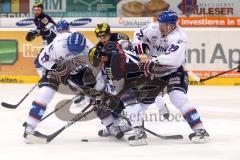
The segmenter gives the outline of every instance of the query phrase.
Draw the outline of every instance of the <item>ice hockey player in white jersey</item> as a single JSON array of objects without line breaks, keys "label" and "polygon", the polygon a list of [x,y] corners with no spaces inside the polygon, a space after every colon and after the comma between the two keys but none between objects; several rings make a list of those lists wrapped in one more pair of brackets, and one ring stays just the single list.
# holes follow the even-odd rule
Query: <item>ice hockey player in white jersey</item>
[{"label": "ice hockey player in white jersey", "polygon": [[[146,54],[148,58],[154,56],[155,56],[159,53],[155,53],[157,52],[156,40],[157,42],[158,37],[160,37],[159,27],[157,23],[150,23],[150,24],[142,28],[136,30],[134,34],[133,43],[133,48],[136,54],[141,58],[141,59],[143,63],[146,59]],[[150,99],[141,104],[142,108],[145,110],[147,110],[148,106],[154,102],[157,108],[161,116],[162,114],[166,120],[167,119],[169,118],[169,111],[165,102],[163,99],[162,95],[160,95],[153,99]],[[148,37],[151,37],[149,40]]]},{"label": "ice hockey player in white jersey", "polygon": [[[151,76],[158,77],[168,82],[167,91],[170,98],[172,104],[178,108],[189,125],[193,131],[193,133],[189,135],[190,140],[197,142],[205,142],[209,141],[209,135],[205,129],[198,113],[195,107],[192,103],[187,97],[188,83],[188,75],[184,67],[185,63],[185,54],[186,48],[188,41],[187,37],[180,27],[177,25],[178,17],[176,13],[172,11],[164,11],[160,13],[157,19],[159,21],[156,23],[151,23],[145,27],[139,30],[135,37],[134,42],[141,53],[144,52],[150,56],[148,60],[145,62],[144,69],[146,76]],[[149,52],[145,51],[149,48]]]},{"label": "ice hockey player in white jersey", "polygon": [[[62,20],[60,21],[55,25],[53,26],[52,30],[56,30],[54,31],[55,35],[60,34],[64,32],[70,32],[70,29],[69,24],[66,20]],[[45,68],[41,66],[40,62],[38,57],[40,56],[38,55],[34,62],[35,67],[37,70],[39,76],[42,77],[42,75],[45,71]],[[56,36],[52,37],[52,40],[47,43],[45,43],[44,48],[41,49],[40,54],[42,50],[46,47],[48,47],[48,43],[49,44],[57,37]],[[53,24],[48,24],[51,25]]]},{"label": "ice hockey player in white jersey", "polygon": [[[31,107],[28,118],[24,124],[25,129],[24,133],[24,137],[27,143],[34,143],[38,142],[41,143],[41,137],[45,136],[35,130],[46,110],[47,106],[51,101],[55,93],[58,89],[59,83],[66,83],[66,77],[65,73],[69,73],[69,69],[74,69],[78,66],[84,65],[85,62],[80,59],[76,59],[80,56],[88,55],[89,50],[93,47],[93,44],[88,40],[80,33],[76,32],[71,33],[67,30],[62,30],[60,34],[55,38],[53,42],[48,45],[49,46],[43,49],[39,56],[39,61],[44,68],[46,69],[46,73],[44,74],[39,82],[39,88],[40,88],[36,94]],[[64,65],[64,62],[67,62],[70,61],[70,66]]]}]

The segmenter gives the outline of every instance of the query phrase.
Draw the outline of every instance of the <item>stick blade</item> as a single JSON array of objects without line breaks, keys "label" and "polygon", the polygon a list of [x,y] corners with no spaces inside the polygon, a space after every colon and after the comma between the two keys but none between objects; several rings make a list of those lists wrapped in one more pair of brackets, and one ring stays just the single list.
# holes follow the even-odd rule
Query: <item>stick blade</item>
[{"label": "stick blade", "polygon": [[3,102],[2,101],[1,105],[6,108],[12,109],[16,109],[18,106],[19,105],[14,105]]},{"label": "stick blade", "polygon": [[48,138],[46,140],[48,144],[50,142],[57,137],[66,127],[65,126],[63,127],[54,133],[46,137]]},{"label": "stick blade", "polygon": [[179,139],[183,139],[183,136],[181,135],[161,135],[154,132],[144,127],[143,129],[147,132],[154,135],[159,138],[162,139],[166,140],[170,140],[173,139],[171,140],[175,139],[175,140]]},{"label": "stick blade", "polygon": [[168,140],[173,139],[183,139],[183,136],[181,135],[168,135],[166,136],[162,135],[161,138],[164,139]]},{"label": "stick blade", "polygon": [[37,137],[33,135],[28,135],[25,140],[26,143],[29,144],[47,144],[48,143],[46,138],[41,137]]},{"label": "stick blade", "polygon": [[197,82],[201,82],[201,80],[199,76],[198,76],[194,73],[192,71],[188,71],[189,76],[195,81]]}]

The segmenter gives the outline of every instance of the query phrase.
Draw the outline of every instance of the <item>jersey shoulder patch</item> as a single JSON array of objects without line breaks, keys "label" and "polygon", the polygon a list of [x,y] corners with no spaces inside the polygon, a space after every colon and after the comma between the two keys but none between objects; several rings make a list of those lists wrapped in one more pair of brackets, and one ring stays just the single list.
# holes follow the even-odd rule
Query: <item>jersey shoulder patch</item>
[{"label": "jersey shoulder patch", "polygon": [[48,24],[48,19],[49,18],[45,17],[40,21],[44,24]]},{"label": "jersey shoulder patch", "polygon": [[117,33],[117,39],[120,40],[129,40],[129,37],[123,33]]}]

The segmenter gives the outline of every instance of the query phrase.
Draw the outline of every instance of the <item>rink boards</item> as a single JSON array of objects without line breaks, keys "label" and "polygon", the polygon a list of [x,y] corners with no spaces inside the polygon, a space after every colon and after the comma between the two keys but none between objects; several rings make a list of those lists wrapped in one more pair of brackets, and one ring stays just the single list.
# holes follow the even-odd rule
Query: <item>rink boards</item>
[{"label": "rink boards", "polygon": [[[223,71],[228,70],[237,66],[237,62],[240,58],[240,54],[239,39],[240,35],[239,28],[184,28],[189,38],[189,44],[186,53],[186,68],[194,72],[201,78],[205,78]],[[32,42],[25,41],[25,38],[28,28],[1,28],[0,31],[0,79],[0,83],[36,83],[39,79],[33,65],[35,59],[42,47],[42,42],[41,38],[37,38]],[[190,80],[190,84],[197,85],[240,85],[240,73],[236,72],[231,72],[220,77],[204,82],[206,83],[199,84]],[[97,40],[93,28],[73,28],[72,31],[79,31],[85,35],[89,40],[96,44]],[[135,29],[131,28],[119,29],[115,28],[112,32],[122,32],[133,38],[134,31]]]}]

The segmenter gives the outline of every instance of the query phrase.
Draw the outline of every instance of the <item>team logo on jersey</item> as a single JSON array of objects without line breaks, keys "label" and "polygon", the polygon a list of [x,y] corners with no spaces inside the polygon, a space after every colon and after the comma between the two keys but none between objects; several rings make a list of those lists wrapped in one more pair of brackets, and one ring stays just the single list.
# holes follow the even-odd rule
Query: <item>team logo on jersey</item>
[{"label": "team logo on jersey", "polygon": [[119,33],[118,34],[118,39],[121,39],[128,40],[128,37],[126,35]]},{"label": "team logo on jersey", "polygon": [[44,18],[40,21],[44,24],[48,24],[48,18],[46,17]]},{"label": "team logo on jersey", "polygon": [[189,16],[193,14],[194,10],[198,7],[197,2],[197,0],[182,0],[180,4],[179,3],[178,7],[182,12],[183,15],[185,15]]}]

